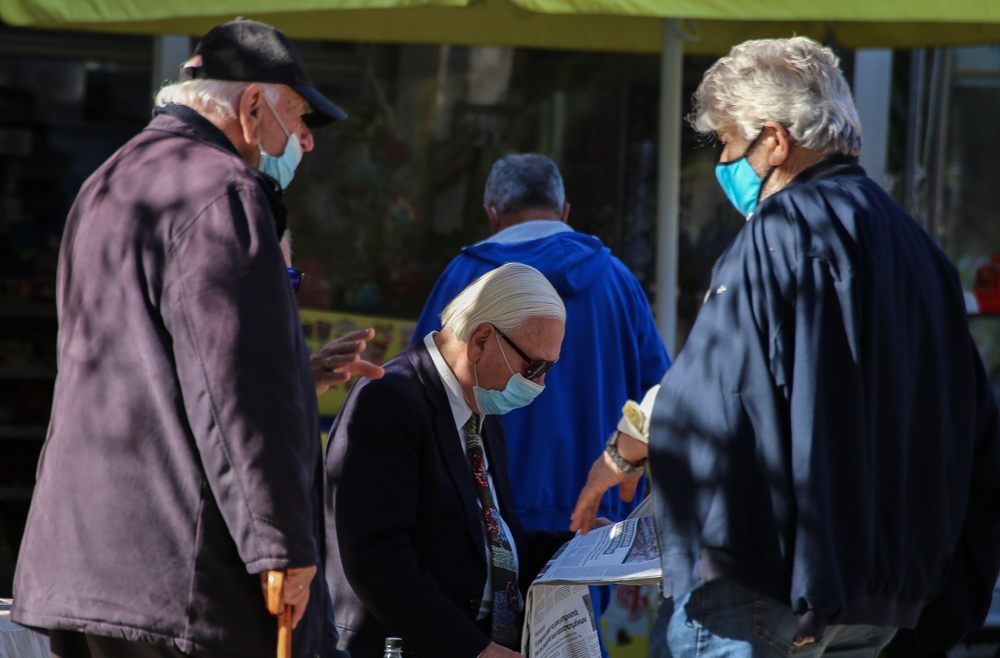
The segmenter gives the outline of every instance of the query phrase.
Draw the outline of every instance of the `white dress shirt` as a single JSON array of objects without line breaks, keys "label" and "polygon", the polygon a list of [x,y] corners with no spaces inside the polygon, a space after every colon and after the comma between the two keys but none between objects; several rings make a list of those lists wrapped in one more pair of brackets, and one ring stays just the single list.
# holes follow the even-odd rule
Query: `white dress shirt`
[{"label": "white dress shirt", "polygon": [[[437,347],[433,337],[438,332],[430,332],[423,341],[444,384],[457,430],[458,440],[468,463],[466,434],[463,428],[473,413],[465,398],[460,384]],[[493,613],[493,592],[490,542],[485,523],[480,515],[486,550],[487,578],[479,613],[477,619],[483,619]],[[484,449],[483,457],[490,489],[494,502],[497,506],[498,520],[510,542],[514,558],[515,575],[518,571],[518,556],[512,533],[500,513],[498,500],[488,458]],[[472,480],[472,467],[469,461],[468,477]],[[477,495],[477,503],[481,510],[482,506]],[[480,429],[483,422],[480,418]]]}]

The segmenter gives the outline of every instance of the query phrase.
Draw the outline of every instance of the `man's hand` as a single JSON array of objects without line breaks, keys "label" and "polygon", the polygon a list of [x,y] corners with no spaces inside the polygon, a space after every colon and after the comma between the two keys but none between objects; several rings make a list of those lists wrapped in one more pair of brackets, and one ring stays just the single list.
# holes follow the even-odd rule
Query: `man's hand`
[{"label": "man's hand", "polygon": [[325,346],[310,357],[310,361],[317,397],[325,392],[332,386],[346,382],[354,375],[360,375],[372,379],[382,378],[384,370],[380,367],[360,359],[359,354],[365,350],[368,341],[374,338],[375,331],[371,328],[356,331],[331,341]]},{"label": "man's hand", "polygon": [[521,654],[503,647],[493,642],[491,642],[484,651],[480,654],[478,658],[522,658]]},{"label": "man's hand", "polygon": [[[296,627],[303,616],[309,601],[310,591],[309,586],[317,571],[316,565],[311,567],[287,569],[284,588],[284,604],[292,607],[292,628]],[[267,571],[260,573],[262,591],[267,602]]]},{"label": "man's hand", "polygon": [[[594,528],[601,499],[606,491],[616,485],[620,485],[620,496],[623,501],[629,502],[633,499],[637,485],[644,473],[642,469],[632,475],[622,472],[606,452],[602,451],[601,455],[594,463],[588,476],[588,480],[580,494],[576,507],[571,517],[570,531],[579,531],[584,535]],[[617,446],[621,456],[630,463],[637,463],[648,454],[648,446],[624,433],[620,433]]]}]

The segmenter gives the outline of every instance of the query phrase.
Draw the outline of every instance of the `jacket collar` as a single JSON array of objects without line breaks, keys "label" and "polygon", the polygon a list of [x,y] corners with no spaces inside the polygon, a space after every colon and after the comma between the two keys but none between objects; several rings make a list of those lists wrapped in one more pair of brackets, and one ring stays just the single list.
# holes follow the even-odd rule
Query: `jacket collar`
[{"label": "jacket collar", "polygon": [[240,158],[239,153],[227,136],[214,124],[194,109],[184,105],[173,103],[168,103],[158,107],[154,111],[154,117],[164,115],[172,117],[180,121],[183,125],[177,127],[176,132],[204,142],[212,144],[225,150]]},{"label": "jacket collar", "polygon": [[154,118],[147,128],[168,131],[221,149],[240,159],[257,181],[266,196],[274,217],[278,239],[282,237],[287,227],[287,209],[282,200],[282,190],[273,178],[246,164],[228,137],[214,124],[194,109],[181,104],[170,103],[157,107],[154,111]]},{"label": "jacket collar", "polygon": [[806,168],[801,172],[789,183],[787,187],[806,183],[822,179],[847,176],[866,176],[865,170],[860,166],[857,157],[840,154],[834,154],[823,159]]}]

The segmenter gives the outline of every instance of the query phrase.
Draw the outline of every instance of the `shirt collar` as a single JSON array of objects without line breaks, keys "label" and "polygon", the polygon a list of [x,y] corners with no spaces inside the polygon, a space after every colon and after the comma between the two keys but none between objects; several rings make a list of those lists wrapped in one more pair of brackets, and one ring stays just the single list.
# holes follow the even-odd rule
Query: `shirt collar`
[{"label": "shirt collar", "polygon": [[[457,428],[461,430],[473,413],[466,400],[460,384],[438,348],[434,339],[437,332],[431,332],[425,336],[424,343],[444,385]],[[480,417],[480,428],[482,421]]]},{"label": "shirt collar", "polygon": [[515,244],[543,238],[563,232],[570,232],[574,230],[567,224],[558,220],[539,219],[541,220],[531,220],[511,226],[499,232],[481,243]]}]

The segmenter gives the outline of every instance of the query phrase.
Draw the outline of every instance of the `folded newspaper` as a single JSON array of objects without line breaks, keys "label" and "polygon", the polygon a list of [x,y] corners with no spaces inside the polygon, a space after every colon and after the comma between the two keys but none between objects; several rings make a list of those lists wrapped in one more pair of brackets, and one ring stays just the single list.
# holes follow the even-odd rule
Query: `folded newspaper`
[{"label": "folded newspaper", "polygon": [[662,574],[653,516],[653,496],[648,496],[625,521],[591,531],[585,536],[579,535],[561,547],[536,578],[527,595],[521,654],[526,658],[601,658],[596,618],[588,589],[588,585],[627,584],[637,585],[658,583]]}]

